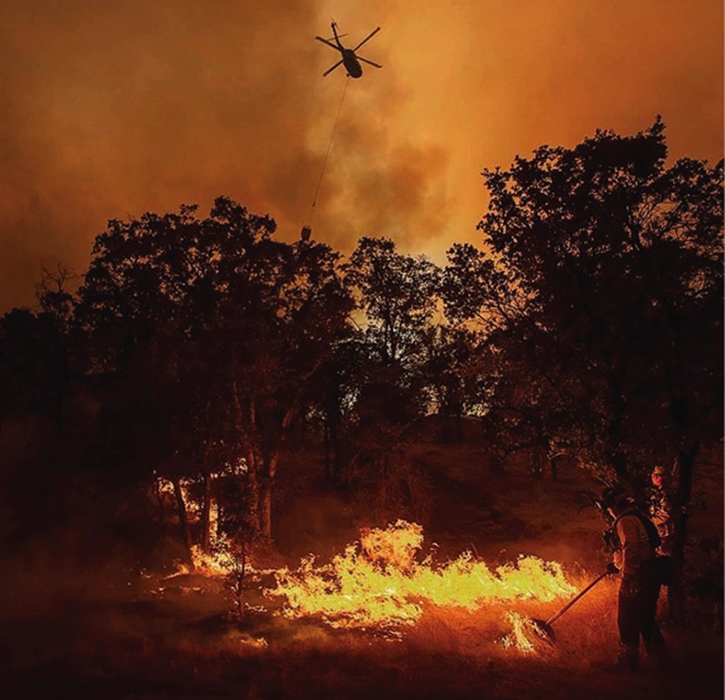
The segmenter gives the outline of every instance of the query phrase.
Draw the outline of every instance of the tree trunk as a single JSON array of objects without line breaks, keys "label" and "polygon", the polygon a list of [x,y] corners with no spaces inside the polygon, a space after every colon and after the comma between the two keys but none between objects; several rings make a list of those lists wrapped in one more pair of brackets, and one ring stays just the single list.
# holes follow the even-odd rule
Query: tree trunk
[{"label": "tree trunk", "polygon": [[259,510],[260,532],[263,536],[271,540],[272,536],[272,479],[266,478],[261,481],[259,492]]},{"label": "tree trunk", "polygon": [[272,538],[272,496],[278,458],[278,453],[274,452],[273,454],[267,457],[263,476],[260,480],[259,485],[259,509],[260,531],[263,536],[270,539]]},{"label": "tree trunk", "polygon": [[694,462],[699,450],[699,443],[695,443],[688,447],[681,449],[678,453],[678,462],[679,474],[677,490],[675,498],[673,543],[672,552],[673,578],[669,588],[670,611],[674,621],[683,627],[687,622],[686,605],[687,594],[685,590],[683,576],[686,564],[686,546],[689,514],[688,509],[690,502],[694,472]]},{"label": "tree trunk", "polygon": [[165,551],[166,543],[166,524],[164,502],[160,479],[157,476],[154,480],[155,488],[156,505],[158,510],[159,520],[159,525],[161,544],[161,552]]},{"label": "tree trunk", "polygon": [[188,561],[193,569],[192,542],[188,519],[186,504],[185,503],[179,477],[175,476],[171,478],[176,498],[177,506],[182,534]]},{"label": "tree trunk", "polygon": [[330,426],[330,434],[332,453],[332,479],[334,484],[338,485],[340,482],[342,467],[341,442],[338,429],[339,423],[336,419]]},{"label": "tree trunk", "polygon": [[300,448],[304,450],[306,448],[307,444],[308,424],[307,411],[305,410],[301,412],[300,423]]},{"label": "tree trunk", "polygon": [[202,551],[207,554],[210,553],[211,543],[211,515],[213,495],[212,490],[212,478],[210,474],[204,473],[204,494],[202,510],[202,526],[201,543]]},{"label": "tree trunk", "polygon": [[557,462],[559,455],[554,453],[551,445],[551,441],[546,433],[542,433],[542,444],[546,458],[549,464],[552,480],[557,483],[558,479],[558,466]]},{"label": "tree trunk", "polygon": [[339,485],[341,466],[341,455],[339,431],[339,427],[342,421],[342,415],[340,405],[340,400],[341,391],[339,373],[335,370],[330,378],[326,396],[325,412],[327,433],[325,438],[328,442],[326,448],[329,452],[330,466],[330,483],[335,486]]},{"label": "tree trunk", "polygon": [[558,463],[557,465],[558,456],[549,457],[550,468],[551,470],[552,481],[558,482]]},{"label": "tree trunk", "polygon": [[611,459],[611,465],[620,482],[624,484],[629,483],[627,468],[627,459],[625,454],[618,447],[612,452]]},{"label": "tree trunk", "polygon": [[324,461],[324,473],[325,481],[328,485],[332,483],[331,461],[330,454],[330,430],[328,418],[326,416],[323,422],[323,439]]},{"label": "tree trunk", "polygon": [[246,459],[248,467],[248,471],[247,484],[250,496],[249,501],[249,511],[247,521],[249,527],[255,532],[261,532],[260,501],[260,482],[261,460],[253,450],[249,450]]},{"label": "tree trunk", "polygon": [[610,463],[620,483],[625,484],[629,483],[626,454],[622,448],[623,421],[624,411],[624,398],[620,388],[621,384],[617,375],[613,374],[610,378],[610,404],[611,416],[607,431]]}]

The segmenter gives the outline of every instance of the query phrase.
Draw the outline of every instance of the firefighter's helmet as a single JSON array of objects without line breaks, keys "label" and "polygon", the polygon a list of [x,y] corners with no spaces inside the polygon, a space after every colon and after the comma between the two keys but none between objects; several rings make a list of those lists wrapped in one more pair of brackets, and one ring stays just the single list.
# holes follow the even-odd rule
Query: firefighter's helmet
[{"label": "firefighter's helmet", "polygon": [[600,500],[604,508],[621,508],[632,504],[633,502],[629,496],[625,488],[621,486],[613,486],[605,489],[602,493]]}]

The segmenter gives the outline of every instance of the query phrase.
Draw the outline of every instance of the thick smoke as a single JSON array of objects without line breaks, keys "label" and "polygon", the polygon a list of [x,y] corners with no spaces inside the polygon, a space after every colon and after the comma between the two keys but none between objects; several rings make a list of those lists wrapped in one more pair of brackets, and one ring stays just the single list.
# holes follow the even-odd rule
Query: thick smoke
[{"label": "thick smoke", "polygon": [[[629,133],[648,127],[659,112],[665,120],[672,155],[716,159],[722,155],[722,4],[716,0],[595,4],[578,1],[513,3],[388,2],[275,0],[266,3],[180,0],[97,2],[90,0],[5,0],[0,18],[0,277],[0,310],[31,303],[41,264],[54,269],[59,262],[84,272],[93,239],[111,218],[177,210],[180,203],[199,203],[204,214],[215,197],[225,193],[256,212],[275,216],[283,238],[295,238],[304,223],[313,223],[313,236],[349,252],[360,235],[389,235],[410,252],[426,252],[439,259],[453,240],[472,240],[485,203],[479,172],[485,167],[504,166],[543,143],[571,146],[601,127]],[[310,208],[345,82],[342,68],[323,79],[321,74],[338,55],[312,38],[329,34],[330,17],[337,19],[351,46],[379,24],[383,29],[360,53],[384,65],[381,71],[366,65],[362,80],[350,80],[315,211]]]}]

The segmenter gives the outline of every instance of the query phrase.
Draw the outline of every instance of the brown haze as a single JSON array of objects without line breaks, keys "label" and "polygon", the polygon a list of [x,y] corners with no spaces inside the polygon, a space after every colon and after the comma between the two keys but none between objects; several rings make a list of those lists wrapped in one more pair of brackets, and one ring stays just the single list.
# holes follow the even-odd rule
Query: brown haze
[{"label": "brown haze", "polygon": [[[40,267],[63,263],[81,273],[87,265],[92,241],[108,219],[177,210],[180,203],[199,203],[205,215],[215,195],[227,194],[258,214],[268,212],[278,220],[281,238],[294,239],[303,223],[312,223],[314,236],[348,252],[360,235],[389,235],[406,251],[427,253],[440,262],[451,241],[476,240],[475,226],[486,204],[479,171],[503,164],[543,143],[571,146],[601,127],[629,134],[647,127],[659,112],[665,119],[671,155],[719,160],[723,150],[723,12],[721,0],[591,0],[425,0],[321,2],[306,0],[204,0],[122,0],[108,4],[92,0],[3,0],[0,13],[0,310],[31,302]],[[317,34],[328,36],[331,16],[350,34],[343,41],[354,44],[379,24],[383,29],[360,53],[385,65],[382,70],[365,66],[363,79],[349,83],[316,210],[310,208],[346,78],[341,68],[323,80],[321,74],[338,55],[312,38]]]}]

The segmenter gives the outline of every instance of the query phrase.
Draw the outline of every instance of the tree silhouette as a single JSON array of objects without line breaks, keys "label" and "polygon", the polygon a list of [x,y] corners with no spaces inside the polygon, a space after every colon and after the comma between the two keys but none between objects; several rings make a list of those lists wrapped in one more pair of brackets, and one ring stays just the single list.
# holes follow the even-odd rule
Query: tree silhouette
[{"label": "tree silhouette", "polygon": [[411,359],[419,348],[422,333],[436,310],[439,271],[435,265],[423,257],[406,256],[398,252],[395,244],[391,239],[362,237],[346,266],[346,282],[358,291],[360,305],[366,316],[366,335],[371,345],[371,350],[377,353],[383,363],[404,362]]},{"label": "tree silhouette", "polygon": [[[655,460],[680,459],[680,501],[689,499],[692,460],[701,444],[710,443],[720,434],[722,325],[722,163],[712,166],[685,158],[667,168],[664,126],[659,118],[648,130],[627,138],[604,130],[572,149],[540,147],[530,159],[517,158],[509,169],[485,170],[484,179],[491,196],[489,209],[480,224],[486,251],[454,246],[449,255],[447,307],[457,318],[472,319],[480,315],[489,333],[488,346],[512,359],[511,371],[503,371],[498,382],[497,406],[519,409],[530,429],[538,430],[528,413],[537,408],[545,439],[576,450],[580,458],[629,482]],[[466,299],[463,286],[474,289]]]},{"label": "tree silhouette", "polygon": [[398,252],[396,244],[388,238],[364,238],[360,239],[345,268],[345,283],[353,289],[359,307],[363,314],[358,350],[364,360],[359,363],[362,374],[358,400],[358,414],[371,413],[384,423],[402,425],[421,413],[425,408],[421,368],[424,361],[425,333],[436,310],[440,270],[424,257],[407,256]]},{"label": "tree silhouette", "polygon": [[218,198],[207,219],[197,219],[194,207],[183,206],[179,214],[146,214],[137,220],[109,222],[109,230],[97,238],[91,265],[81,290],[77,314],[91,341],[93,367],[112,383],[117,376],[126,387],[118,390],[121,411],[139,435],[136,441],[142,452],[152,451],[175,484],[181,476],[202,475],[207,482],[220,462],[242,463],[251,506],[248,516],[253,527],[269,538],[272,533],[272,497],[280,445],[294,416],[300,411],[304,394],[340,335],[346,331],[351,302],[337,272],[338,255],[325,245],[302,242],[291,245],[271,239],[275,226],[270,218],[250,215],[244,207],[226,198]]}]

